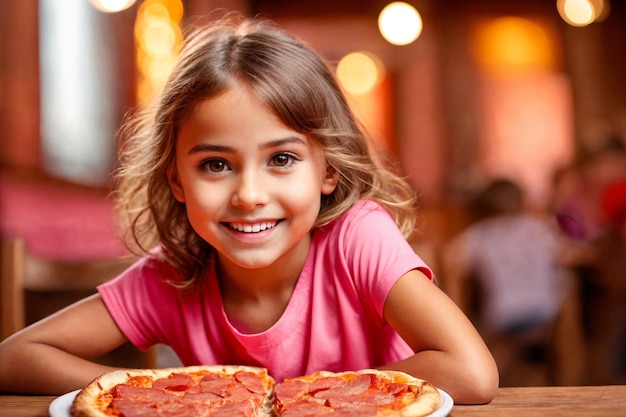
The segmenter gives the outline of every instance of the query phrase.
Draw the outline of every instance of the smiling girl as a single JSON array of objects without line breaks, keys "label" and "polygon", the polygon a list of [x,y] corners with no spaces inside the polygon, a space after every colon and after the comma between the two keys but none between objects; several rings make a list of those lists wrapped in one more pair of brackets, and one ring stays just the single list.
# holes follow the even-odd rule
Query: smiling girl
[{"label": "smiling girl", "polygon": [[[192,33],[159,99],[127,126],[117,172],[119,209],[129,223],[133,241],[146,251],[143,257],[125,273],[98,288],[99,293],[11,337],[0,345],[0,391],[62,393],[82,387],[110,368],[88,361],[129,340],[143,350],[159,342],[171,346],[184,364],[240,364],[266,367],[278,381],[320,370],[338,371],[374,368],[400,370],[429,381],[451,394],[458,404],[490,402],[498,385],[497,368],[481,337],[455,304],[432,281],[432,272],[406,242],[414,227],[414,193],[401,178],[372,160],[364,133],[356,122],[328,65],[306,45],[264,21],[229,18]],[[148,237],[158,238],[155,247]]]}]

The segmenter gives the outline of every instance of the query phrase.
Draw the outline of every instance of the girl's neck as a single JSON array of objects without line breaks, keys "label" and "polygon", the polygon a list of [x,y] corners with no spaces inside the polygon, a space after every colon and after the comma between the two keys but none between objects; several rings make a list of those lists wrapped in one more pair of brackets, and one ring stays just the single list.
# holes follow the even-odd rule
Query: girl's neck
[{"label": "girl's neck", "polygon": [[262,268],[244,268],[217,254],[216,272],[223,297],[242,297],[251,298],[282,292],[286,289],[293,289],[307,258],[311,244],[311,235],[303,239],[294,247],[269,266]]},{"label": "girl's neck", "polygon": [[264,331],[273,325],[282,315],[288,304],[308,255],[311,242],[310,237],[301,242],[284,256],[268,267],[260,269],[252,269],[242,268],[226,260],[218,258],[216,268],[224,309],[231,323],[241,331],[248,333],[256,333]]}]

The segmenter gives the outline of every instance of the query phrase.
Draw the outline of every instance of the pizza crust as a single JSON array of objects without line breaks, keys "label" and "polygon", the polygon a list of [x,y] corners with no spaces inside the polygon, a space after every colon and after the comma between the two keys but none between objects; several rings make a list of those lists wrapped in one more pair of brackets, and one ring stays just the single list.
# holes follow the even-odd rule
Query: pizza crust
[{"label": "pizza crust", "polygon": [[389,377],[393,382],[406,384],[418,387],[418,394],[417,401],[407,405],[407,406],[399,412],[401,417],[421,417],[426,416],[436,410],[441,405],[441,395],[435,386],[429,382],[412,376],[406,373],[397,371],[366,370],[366,372],[371,372],[376,373],[384,377]]}]

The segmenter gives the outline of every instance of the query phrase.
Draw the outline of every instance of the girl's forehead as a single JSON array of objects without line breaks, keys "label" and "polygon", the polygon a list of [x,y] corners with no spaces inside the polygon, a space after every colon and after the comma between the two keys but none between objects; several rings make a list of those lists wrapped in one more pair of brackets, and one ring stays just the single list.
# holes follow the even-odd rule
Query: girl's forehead
[{"label": "girl's forehead", "polygon": [[269,104],[263,100],[260,94],[247,84],[237,82],[218,90],[212,95],[200,98],[194,103],[191,114],[201,111],[210,111],[213,106],[225,100],[229,101],[231,106],[237,106],[247,102],[252,102],[257,106],[270,108]]},{"label": "girl's forehead", "polygon": [[[242,118],[244,113],[248,115],[264,114],[266,118],[269,117],[278,119],[281,124],[282,122],[275,110],[267,103],[250,87],[237,85],[235,86],[226,88],[214,95],[209,97],[203,98],[197,101],[191,114],[192,118],[212,118],[217,117],[221,119],[228,119],[233,117],[233,115],[238,115]],[[242,124],[246,121],[242,120]]]},{"label": "girl's forehead", "polygon": [[241,138],[246,137],[250,141],[275,139],[281,137],[306,137],[305,143],[314,144],[309,135],[287,124],[271,106],[263,101],[250,88],[229,88],[215,96],[202,99],[196,104],[193,112],[179,124],[179,141],[181,136],[191,135],[197,137],[225,140],[229,138]]}]

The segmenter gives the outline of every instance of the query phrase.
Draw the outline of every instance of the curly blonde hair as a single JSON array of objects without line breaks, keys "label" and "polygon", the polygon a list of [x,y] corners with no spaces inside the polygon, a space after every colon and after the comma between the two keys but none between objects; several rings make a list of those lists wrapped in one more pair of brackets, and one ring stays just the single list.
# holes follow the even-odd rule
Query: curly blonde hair
[{"label": "curly blonde hair", "polygon": [[338,185],[331,195],[321,197],[321,209],[315,227],[327,224],[341,215],[361,199],[374,199],[391,213],[404,236],[409,238],[415,224],[415,195],[413,189],[396,173],[373,160],[368,147],[368,137],[353,115],[329,65],[307,45],[277,28],[270,21],[230,16],[189,34],[173,71],[156,101],[138,113],[124,125],[121,136],[119,168],[115,171],[118,211],[131,234],[128,244],[148,253],[153,244],[161,243],[164,258],[182,272],[186,286],[203,275],[208,254],[215,249],[196,234],[188,221],[184,204],[175,200],[169,186],[167,172],[174,162],[179,124],[193,112],[198,103],[216,96],[235,85],[246,85],[271,107],[287,126],[306,135],[324,152],[328,167],[338,173]]}]

